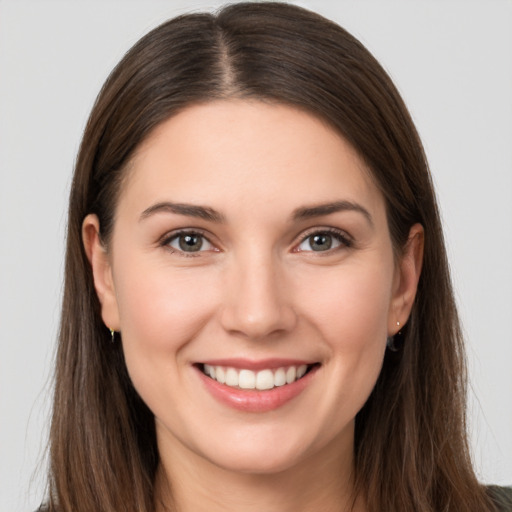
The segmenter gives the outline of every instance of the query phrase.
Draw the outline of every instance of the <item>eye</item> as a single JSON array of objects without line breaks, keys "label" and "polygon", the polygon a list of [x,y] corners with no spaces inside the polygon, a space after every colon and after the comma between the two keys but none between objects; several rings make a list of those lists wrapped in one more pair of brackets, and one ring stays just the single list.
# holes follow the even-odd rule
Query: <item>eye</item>
[{"label": "eye", "polygon": [[164,240],[163,245],[177,252],[188,253],[195,253],[214,250],[214,246],[209,242],[205,236],[200,233],[194,232],[178,232]]},{"label": "eye", "polygon": [[296,252],[324,252],[336,249],[343,246],[348,247],[352,246],[349,238],[341,232],[336,230],[322,230],[320,231],[316,231],[307,235],[296,248]]}]

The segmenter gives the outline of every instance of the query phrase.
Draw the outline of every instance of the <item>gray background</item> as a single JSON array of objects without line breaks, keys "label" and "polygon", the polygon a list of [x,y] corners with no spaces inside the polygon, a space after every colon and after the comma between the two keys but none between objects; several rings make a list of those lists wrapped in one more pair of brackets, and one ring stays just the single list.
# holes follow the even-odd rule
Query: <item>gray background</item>
[{"label": "gray background", "polygon": [[[86,118],[102,82],[123,53],[150,28],[184,10],[201,10],[219,6],[218,2],[171,1],[5,1],[0,1],[0,497],[0,510],[12,512],[34,510],[44,491],[44,455],[51,391],[49,383],[59,314],[66,202],[72,167]],[[500,0],[311,1],[295,2],[331,17],[363,41],[392,75],[410,108],[424,142],[439,194],[459,307],[467,336],[472,391],[469,404],[471,440],[478,474],[484,482],[512,483],[512,69],[512,1]]]}]

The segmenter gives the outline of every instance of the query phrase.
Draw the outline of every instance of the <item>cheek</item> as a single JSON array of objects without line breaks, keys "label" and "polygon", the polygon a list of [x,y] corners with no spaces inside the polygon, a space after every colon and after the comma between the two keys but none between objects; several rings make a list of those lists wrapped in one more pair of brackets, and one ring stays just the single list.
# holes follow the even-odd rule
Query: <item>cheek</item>
[{"label": "cheek", "polygon": [[[382,265],[353,266],[316,279],[314,291],[304,296],[305,309],[309,311],[309,323],[313,326],[325,345],[328,353],[327,364],[329,371],[325,372],[326,382],[322,385],[326,391],[319,400],[318,407],[330,419],[326,424],[334,436],[337,428],[352,420],[367,400],[373,388],[381,370],[386,345],[387,325],[391,295],[392,273],[384,271]],[[343,405],[332,408],[333,403]]]},{"label": "cheek", "polygon": [[216,276],[198,271],[188,273],[186,269],[172,270],[167,267],[147,264],[143,261],[136,261],[117,265],[119,279],[115,279],[123,345],[127,368],[134,385],[141,395],[147,394],[147,388],[154,389],[148,393],[159,394],[163,384],[181,378],[176,368],[185,358],[183,349],[215,312],[216,296]]},{"label": "cheek", "polygon": [[304,315],[309,317],[311,323],[317,326],[333,350],[352,351],[364,351],[367,346],[381,344],[385,341],[387,332],[387,322],[391,300],[392,271],[388,272],[382,265],[377,264],[373,266],[365,265],[352,265],[342,269],[335,269],[315,278],[315,285],[306,293],[297,290],[296,294],[302,294],[303,309]]},{"label": "cheek", "polygon": [[[175,348],[192,336],[201,325],[210,312],[214,310],[215,296],[214,276],[199,272],[173,271],[164,268],[155,270],[148,267],[134,265],[119,272],[124,278],[116,283],[117,296],[123,336],[133,338],[134,342],[147,344],[163,349],[171,345]],[[162,346],[158,347],[160,341]]]}]

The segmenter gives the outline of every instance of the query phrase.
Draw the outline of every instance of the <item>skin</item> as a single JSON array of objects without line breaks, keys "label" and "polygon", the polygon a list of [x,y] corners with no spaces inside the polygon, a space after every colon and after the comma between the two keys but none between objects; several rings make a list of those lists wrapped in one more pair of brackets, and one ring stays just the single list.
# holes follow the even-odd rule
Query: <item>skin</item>
[{"label": "skin", "polygon": [[[161,462],[157,480],[157,508],[169,500],[166,483],[171,482],[178,511],[324,511],[346,509],[350,501],[355,417],[370,394],[381,369],[387,340],[406,322],[412,306],[421,269],[423,233],[420,225],[413,226],[401,260],[396,262],[386,219],[384,199],[354,148],[322,121],[295,108],[252,101],[230,100],[192,106],[161,124],[137,150],[120,195],[113,234],[107,249],[100,244],[98,219],[92,214],[83,221],[83,241],[92,267],[105,325],[120,332],[128,370],[135,387],[154,414]],[[214,399],[204,386],[193,364],[204,360],[236,357],[257,360],[268,358],[299,358],[321,364],[301,394],[277,409],[261,413],[238,411]],[[148,208],[165,201],[209,207],[223,215],[223,223],[165,211],[143,214]],[[296,209],[341,201],[364,208],[368,215],[351,209],[294,220]],[[179,228],[193,230],[205,235],[201,250],[192,254],[179,251],[179,239],[171,238]],[[344,238],[340,243],[333,235],[331,249],[319,251],[309,236],[327,229],[338,230]],[[355,510],[364,510],[364,502],[357,500]]]}]

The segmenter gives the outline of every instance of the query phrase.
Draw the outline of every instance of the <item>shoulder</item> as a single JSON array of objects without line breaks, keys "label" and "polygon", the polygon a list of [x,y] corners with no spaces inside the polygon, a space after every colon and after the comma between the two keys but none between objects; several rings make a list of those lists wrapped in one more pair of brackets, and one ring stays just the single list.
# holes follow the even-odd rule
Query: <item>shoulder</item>
[{"label": "shoulder", "polygon": [[512,487],[488,486],[486,489],[489,496],[492,500],[496,507],[499,512],[512,512]]}]

